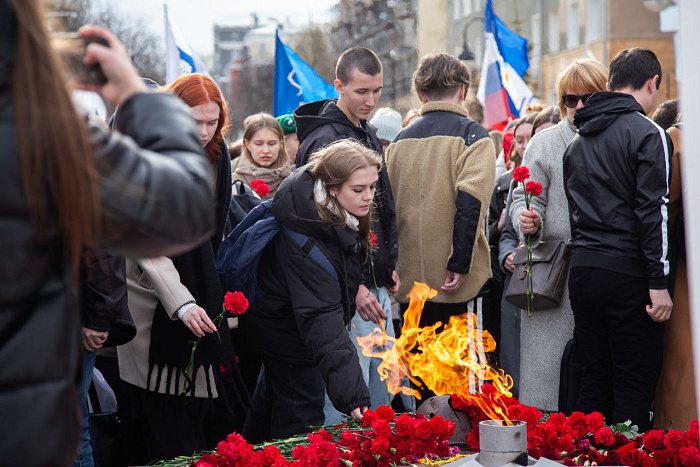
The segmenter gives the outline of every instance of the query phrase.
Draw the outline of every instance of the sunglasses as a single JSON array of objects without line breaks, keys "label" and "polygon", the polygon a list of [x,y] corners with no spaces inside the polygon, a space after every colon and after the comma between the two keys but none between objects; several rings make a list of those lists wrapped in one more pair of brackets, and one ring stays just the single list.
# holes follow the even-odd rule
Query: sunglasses
[{"label": "sunglasses", "polygon": [[561,97],[566,107],[571,108],[575,108],[578,104],[579,99],[585,106],[586,101],[589,99],[592,94],[574,95],[576,94],[565,94]]}]

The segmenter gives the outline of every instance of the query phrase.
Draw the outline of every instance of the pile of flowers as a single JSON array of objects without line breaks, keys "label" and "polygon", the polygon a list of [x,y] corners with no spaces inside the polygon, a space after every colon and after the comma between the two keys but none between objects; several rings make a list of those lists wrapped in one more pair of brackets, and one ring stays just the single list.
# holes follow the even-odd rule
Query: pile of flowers
[{"label": "pile of flowers", "polygon": [[[660,466],[700,466],[698,421],[693,421],[686,432],[675,430],[651,430],[643,434],[638,433],[637,427],[628,422],[610,426],[605,425],[603,415],[597,412],[586,414],[574,412],[568,417],[561,413],[554,413],[544,416],[537,409],[525,406],[514,398],[500,395],[498,400],[505,405],[510,419],[527,422],[528,454],[535,458],[543,457],[562,462],[566,465],[618,465],[647,467]],[[451,403],[454,408],[467,412],[471,420],[471,430],[466,440],[471,450],[479,451],[479,422],[488,418],[473,399],[456,395],[451,396]],[[483,397],[492,397],[496,389],[488,384],[481,387]]]},{"label": "pile of flowers", "polygon": [[438,415],[429,419],[421,415],[403,414],[397,416],[389,406],[382,406],[373,411],[366,411],[361,424],[348,419],[345,423],[332,427],[321,428],[307,435],[253,446],[237,433],[233,433],[219,443],[216,451],[192,458],[180,458],[158,465],[210,467],[224,466],[229,467],[243,466],[250,467],[316,467],[320,466],[337,467],[390,466],[415,463],[425,463],[429,465],[439,465],[439,460],[457,456],[458,449],[449,447],[448,439],[454,434],[455,425]]}]

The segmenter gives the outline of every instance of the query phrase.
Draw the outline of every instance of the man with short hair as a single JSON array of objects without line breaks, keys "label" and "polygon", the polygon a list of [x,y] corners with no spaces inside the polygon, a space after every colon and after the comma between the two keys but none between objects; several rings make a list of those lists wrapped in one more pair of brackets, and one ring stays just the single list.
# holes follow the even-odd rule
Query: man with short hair
[{"label": "man with short hair", "polygon": [[[353,139],[382,155],[382,145],[373,126],[367,122],[381,95],[383,79],[382,65],[375,53],[365,47],[351,47],[339,57],[336,67],[335,87],[339,94],[338,99],[328,99],[303,105],[294,112],[299,142],[299,149],[296,156],[296,167],[303,166],[314,152],[338,140]],[[377,239],[370,259],[363,264],[363,282],[353,297],[360,320],[353,320],[352,336],[369,334],[374,325],[384,321],[389,335],[393,335],[390,297],[397,290],[400,283],[395,268],[398,252],[398,244],[396,230],[395,208],[386,168],[383,166],[380,172],[376,190],[372,230]],[[386,402],[386,387],[370,364],[370,359],[359,355],[373,400],[372,407]],[[338,419],[327,419],[325,423],[342,421]]]},{"label": "man with short hair", "polygon": [[427,283],[439,293],[425,304],[419,325],[424,326],[440,321],[446,324],[450,317],[472,311],[481,315],[482,299],[470,304],[491,276],[490,253],[485,231],[486,217],[495,180],[495,150],[486,130],[468,117],[467,109],[462,105],[470,83],[469,70],[458,58],[446,54],[433,54],[422,57],[413,76],[415,91],[423,103],[419,118],[402,130],[387,150],[386,158],[388,171],[397,205],[397,228],[402,249],[396,266],[404,281],[396,296],[404,311],[408,303],[407,293],[415,281]]},{"label": "man with short hair", "polygon": [[586,105],[575,113],[574,122],[579,131],[564,155],[565,189],[569,205],[572,235],[574,240],[569,281],[570,298],[575,320],[576,365],[581,374],[581,382],[576,409],[585,413],[597,411],[604,415],[608,424],[631,420],[643,432],[653,427],[652,404],[662,362],[664,323],[670,317],[672,304],[667,288],[668,268],[668,205],[672,143],[663,130],[645,115],[654,109],[662,74],[661,65],[650,49],[632,48],[620,52],[611,60],[608,91],[580,97]]}]

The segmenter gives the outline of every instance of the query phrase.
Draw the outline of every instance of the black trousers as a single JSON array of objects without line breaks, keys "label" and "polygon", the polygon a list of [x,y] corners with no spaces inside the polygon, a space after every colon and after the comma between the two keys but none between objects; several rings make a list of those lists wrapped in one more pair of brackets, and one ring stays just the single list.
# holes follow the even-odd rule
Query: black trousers
[{"label": "black trousers", "polygon": [[619,423],[630,419],[643,432],[653,427],[653,399],[661,368],[663,346],[664,324],[654,322],[646,313],[646,305],[650,304],[648,279],[637,278],[598,268],[578,267],[570,270],[569,282],[570,300],[575,320],[574,332],[576,355],[576,367],[581,377],[576,410],[586,413],[597,411],[603,414],[607,423]]},{"label": "black trousers", "polygon": [[148,455],[149,461],[171,459],[180,456],[188,456],[209,449],[214,449],[220,438],[211,435],[210,430],[213,425],[216,416],[213,410],[213,401],[209,399],[179,396],[155,393],[141,388],[137,388],[140,398],[142,409],[141,425]]},{"label": "black trousers", "polygon": [[325,384],[317,367],[313,366],[287,364],[276,359],[263,356],[263,366],[247,417],[243,435],[248,442],[255,444],[274,439],[285,439],[297,434],[310,432],[312,427],[324,425]]}]

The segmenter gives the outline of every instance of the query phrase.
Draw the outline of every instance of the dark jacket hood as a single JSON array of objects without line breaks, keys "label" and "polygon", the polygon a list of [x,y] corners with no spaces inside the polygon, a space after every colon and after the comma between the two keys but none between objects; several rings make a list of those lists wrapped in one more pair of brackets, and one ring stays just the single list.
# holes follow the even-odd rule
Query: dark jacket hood
[{"label": "dark jacket hood", "polygon": [[16,18],[13,10],[10,5],[10,2],[2,0],[0,3],[0,91],[7,86],[11,78],[11,73],[13,60],[16,31]]},{"label": "dark jacket hood", "polygon": [[311,174],[311,166],[308,164],[296,170],[283,181],[275,195],[272,206],[273,214],[280,224],[295,231],[326,242],[335,243],[340,242],[344,250],[356,252],[359,247],[358,234],[343,226],[331,225],[320,220],[315,204],[313,192],[315,181]]},{"label": "dark jacket hood", "polygon": [[313,131],[317,128],[324,125],[333,123],[342,125],[350,128],[357,132],[359,140],[367,138],[367,132],[364,128],[354,125],[337,105],[337,98],[331,98],[306,104],[301,106],[294,111],[294,116],[297,127],[297,137],[300,143]]},{"label": "dark jacket hood", "polygon": [[621,115],[632,112],[639,112],[645,115],[644,111],[640,104],[629,94],[613,92],[597,92],[590,97],[586,102],[585,107],[575,112],[574,124],[579,130],[579,135],[591,135],[599,133],[612,125]]}]

